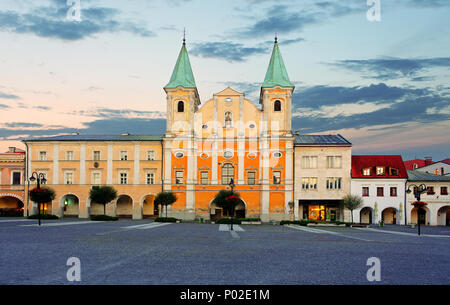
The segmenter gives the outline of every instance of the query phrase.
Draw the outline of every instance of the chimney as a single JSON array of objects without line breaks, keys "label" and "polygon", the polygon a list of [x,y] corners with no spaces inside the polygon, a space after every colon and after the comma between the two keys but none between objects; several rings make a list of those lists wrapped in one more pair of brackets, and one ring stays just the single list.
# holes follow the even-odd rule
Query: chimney
[{"label": "chimney", "polygon": [[9,147],[8,150],[9,153],[15,153],[16,151],[16,147]]},{"label": "chimney", "polygon": [[433,163],[432,158],[433,157],[425,157],[425,166],[429,165]]},{"label": "chimney", "polygon": [[295,134],[296,135],[300,135],[300,131],[296,131]]}]

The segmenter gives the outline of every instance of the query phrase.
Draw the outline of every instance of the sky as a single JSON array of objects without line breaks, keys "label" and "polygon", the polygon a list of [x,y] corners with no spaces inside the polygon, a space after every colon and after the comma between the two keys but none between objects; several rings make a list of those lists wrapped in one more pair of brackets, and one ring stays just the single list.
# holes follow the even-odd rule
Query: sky
[{"label": "sky", "polygon": [[353,144],[352,154],[401,154],[404,160],[429,156],[436,161],[449,157],[450,145],[450,0],[348,0],[344,1],[306,0],[104,0],[0,0],[0,151],[6,151],[8,146],[24,147],[20,140],[25,138],[65,134],[76,131],[82,134],[163,134],[165,129],[166,101],[163,87],[168,83],[180,49],[185,27],[187,48],[200,97],[203,103],[228,86],[243,93],[256,104],[269,61],[275,32],[290,79],[296,86],[293,96],[293,129],[305,134],[341,134]]}]

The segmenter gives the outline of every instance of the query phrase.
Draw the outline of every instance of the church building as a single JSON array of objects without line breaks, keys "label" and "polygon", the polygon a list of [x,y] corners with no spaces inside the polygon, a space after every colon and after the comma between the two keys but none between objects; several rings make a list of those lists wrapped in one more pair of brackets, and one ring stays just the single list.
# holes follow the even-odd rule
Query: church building
[{"label": "church building", "polygon": [[[178,199],[169,209],[168,215],[186,220],[204,219],[214,221],[229,214],[212,203],[213,198],[220,190],[229,189],[231,180],[235,185],[234,190],[240,193],[241,200],[235,211],[235,217],[257,217],[264,221],[278,221],[302,214],[299,209],[301,198],[294,198],[294,148],[297,140],[292,131],[292,95],[295,87],[289,79],[276,38],[261,91],[258,105],[247,99],[244,94],[229,87],[215,94],[207,101],[200,101],[198,90],[184,40],[169,83],[165,86],[167,110],[166,131],[164,135],[70,135],[24,140],[27,147],[27,177],[33,172],[42,172],[47,178],[47,184],[56,190],[57,198],[47,207],[52,214],[60,216],[76,216],[84,218],[102,212],[99,206],[88,201],[88,192],[93,185],[111,185],[118,190],[119,198],[107,206],[107,214],[139,219],[158,215],[160,209],[152,203],[157,193],[164,190],[174,192]],[[346,154],[350,154],[351,143],[342,138],[346,150]],[[29,211],[35,211],[36,207],[27,201],[26,206]],[[308,140],[303,139],[298,146],[310,146]],[[345,171],[345,186],[349,185],[349,172]],[[317,148],[323,150],[327,141]]]}]

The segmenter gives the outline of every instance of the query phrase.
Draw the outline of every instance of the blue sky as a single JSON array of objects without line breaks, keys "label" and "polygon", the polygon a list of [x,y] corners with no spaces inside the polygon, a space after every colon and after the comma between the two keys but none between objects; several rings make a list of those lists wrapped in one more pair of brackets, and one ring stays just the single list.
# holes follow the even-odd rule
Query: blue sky
[{"label": "blue sky", "polygon": [[24,137],[60,134],[75,131],[92,134],[112,134],[127,131],[133,133],[164,133],[165,95],[162,88],[168,82],[181,45],[184,26],[193,70],[202,102],[227,86],[243,92],[256,103],[269,60],[275,31],[278,36],[283,57],[291,80],[296,86],[293,98],[293,128],[304,133],[340,133],[353,143],[353,154],[402,154],[404,159],[431,156],[436,160],[447,158],[450,150],[450,0],[381,0],[381,22],[369,22],[365,15],[369,7],[365,0],[330,1],[254,0],[241,1],[191,0],[153,0],[105,1],[81,0],[81,22],[67,20],[67,0],[17,0],[0,2],[0,71],[0,148],[15,144]]}]

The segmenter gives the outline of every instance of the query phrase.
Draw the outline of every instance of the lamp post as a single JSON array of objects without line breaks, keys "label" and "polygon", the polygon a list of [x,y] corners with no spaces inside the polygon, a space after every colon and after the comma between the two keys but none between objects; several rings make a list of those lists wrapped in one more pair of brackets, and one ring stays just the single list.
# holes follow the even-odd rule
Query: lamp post
[{"label": "lamp post", "polygon": [[[234,208],[234,202],[230,203],[232,204],[231,213],[231,225],[230,230],[233,230],[233,224]],[[235,179],[231,178],[229,185],[231,188],[231,196],[233,196],[233,190],[235,186],[234,181],[234,180]]]},{"label": "lamp post", "polygon": [[[40,189],[40,185],[41,183],[45,183],[47,180],[45,179],[45,175],[42,173],[33,172],[30,178],[29,177],[29,181],[34,182],[36,179],[37,183],[37,189]],[[39,206],[42,204],[38,203],[38,222],[39,226],[41,225],[40,212],[41,207]]]},{"label": "lamp post", "polygon": [[420,200],[421,198],[421,194],[427,191],[427,187],[425,184],[421,184],[418,186],[414,184],[410,184],[412,185],[409,185],[407,191],[405,192],[409,194],[413,191],[411,191],[411,187],[416,188],[415,192],[414,190],[414,195],[417,201],[412,203],[413,206],[417,208],[417,218],[418,230],[418,234],[420,237],[420,218],[421,206],[426,205],[426,203],[422,203]]}]

